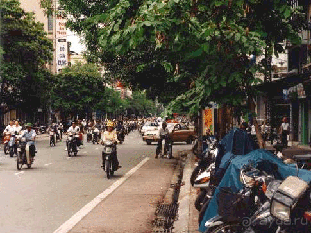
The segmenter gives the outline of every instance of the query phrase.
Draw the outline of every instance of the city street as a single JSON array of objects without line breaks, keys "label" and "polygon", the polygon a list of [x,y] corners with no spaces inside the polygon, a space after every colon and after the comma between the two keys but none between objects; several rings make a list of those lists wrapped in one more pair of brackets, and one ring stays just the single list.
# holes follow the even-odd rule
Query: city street
[{"label": "city street", "polygon": [[[156,145],[147,146],[142,140],[140,135],[136,131],[126,136],[124,144],[118,146],[118,156],[120,163],[123,167],[117,171],[112,179],[108,181],[101,167],[101,156],[102,146],[84,142],[84,148],[80,150],[77,157],[68,157],[65,148],[65,141],[56,144],[56,147],[50,147],[48,135],[41,135],[37,142],[37,148],[38,152],[35,158],[36,159],[31,169],[23,168],[20,172],[16,168],[16,157],[12,158],[4,154],[2,149],[0,156],[0,172],[1,176],[0,187],[0,196],[1,200],[0,207],[1,211],[0,216],[0,232],[53,232],[84,206],[105,190],[139,163],[146,157],[154,157]],[[182,143],[175,146],[179,150],[190,147]]]}]

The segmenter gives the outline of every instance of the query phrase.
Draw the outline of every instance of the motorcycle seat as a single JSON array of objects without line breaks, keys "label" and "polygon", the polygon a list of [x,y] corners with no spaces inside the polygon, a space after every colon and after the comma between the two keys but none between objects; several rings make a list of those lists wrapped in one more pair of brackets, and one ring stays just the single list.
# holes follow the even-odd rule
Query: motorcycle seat
[{"label": "motorcycle seat", "polygon": [[305,154],[303,155],[293,155],[293,158],[296,160],[304,161],[311,160],[311,154]]}]

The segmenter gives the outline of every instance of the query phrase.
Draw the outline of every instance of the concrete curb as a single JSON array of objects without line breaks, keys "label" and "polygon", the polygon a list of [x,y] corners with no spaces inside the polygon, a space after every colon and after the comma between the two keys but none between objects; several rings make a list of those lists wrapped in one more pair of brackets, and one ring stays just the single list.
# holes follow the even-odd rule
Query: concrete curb
[{"label": "concrete curb", "polygon": [[191,205],[190,197],[191,191],[190,178],[192,173],[191,162],[191,154],[188,154],[184,165],[183,173],[182,182],[185,186],[181,186],[179,196],[179,198],[178,219],[174,222],[174,225],[173,232],[180,233],[182,233],[189,232],[189,228],[190,208],[190,203]]}]

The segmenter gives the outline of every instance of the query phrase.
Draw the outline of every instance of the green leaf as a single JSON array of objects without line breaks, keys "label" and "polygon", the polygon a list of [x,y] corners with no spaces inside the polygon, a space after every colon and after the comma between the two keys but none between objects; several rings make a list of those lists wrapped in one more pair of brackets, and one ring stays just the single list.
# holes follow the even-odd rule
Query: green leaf
[{"label": "green leaf", "polygon": [[287,19],[288,18],[291,16],[291,11],[289,7],[288,6],[285,10],[284,15]]},{"label": "green leaf", "polygon": [[235,41],[239,41],[241,37],[241,34],[240,33],[236,33],[235,36]]}]

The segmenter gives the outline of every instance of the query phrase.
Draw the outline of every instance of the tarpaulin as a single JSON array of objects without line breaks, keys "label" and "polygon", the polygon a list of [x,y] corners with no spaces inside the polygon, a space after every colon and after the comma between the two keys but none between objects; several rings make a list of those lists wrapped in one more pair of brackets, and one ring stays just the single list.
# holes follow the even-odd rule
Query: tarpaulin
[{"label": "tarpaulin", "polygon": [[250,162],[259,168],[264,170],[270,174],[272,174],[278,179],[283,180],[289,176],[297,176],[309,183],[311,180],[311,171],[306,170],[302,169],[297,170],[296,166],[292,165],[284,164],[282,160],[278,158],[270,152],[266,150],[262,149],[258,149],[253,151],[246,155],[240,156],[239,155],[232,159],[219,185],[215,191],[215,193],[209,204],[199,228],[202,233],[206,230],[205,223],[210,219],[218,214],[217,195],[221,187],[230,187],[232,191],[237,192],[243,188],[242,184],[240,181],[240,170],[245,164],[249,164]]},{"label": "tarpaulin", "polygon": [[215,166],[215,177],[217,180],[221,180],[231,160],[237,155],[244,155],[249,153],[250,152],[259,148],[257,143],[255,143],[251,136],[244,130],[243,130],[235,128],[229,132],[221,141],[219,146],[220,148],[219,153],[216,159]]}]

